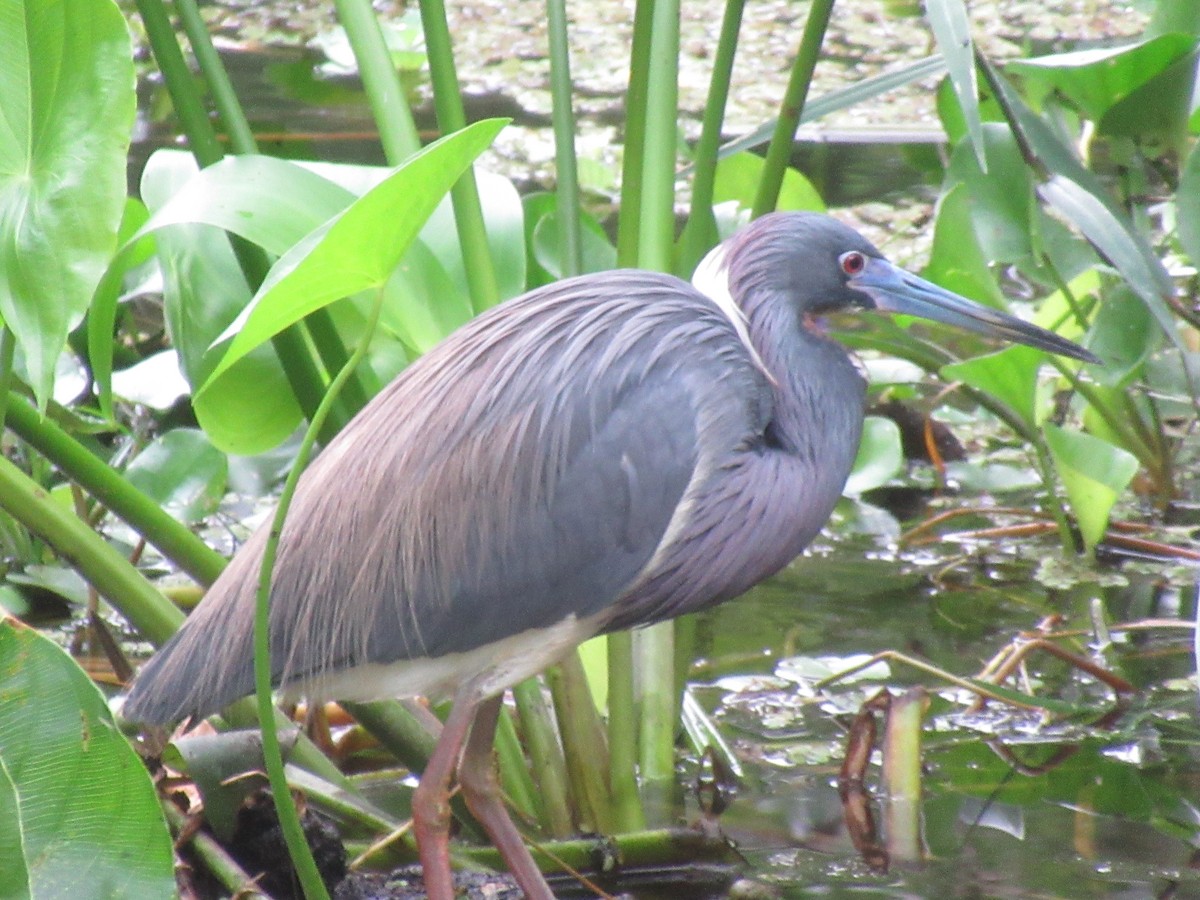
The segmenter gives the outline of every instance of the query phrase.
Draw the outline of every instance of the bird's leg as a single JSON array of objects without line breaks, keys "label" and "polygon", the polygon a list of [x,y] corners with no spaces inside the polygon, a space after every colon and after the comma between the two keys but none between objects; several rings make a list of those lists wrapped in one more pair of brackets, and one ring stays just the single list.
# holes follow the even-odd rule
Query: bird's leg
[{"label": "bird's leg", "polygon": [[423,876],[429,900],[453,900],[455,892],[449,857],[449,834],[451,815],[449,796],[451,776],[456,768],[466,738],[480,703],[473,691],[461,690],[456,698],[433,752],[422,774],[412,799],[413,830],[417,841]]},{"label": "bird's leg", "polygon": [[528,900],[554,900],[553,895],[504,805],[493,758],[493,742],[502,700],[502,694],[480,702],[458,768],[458,782],[467,806],[486,831]]}]

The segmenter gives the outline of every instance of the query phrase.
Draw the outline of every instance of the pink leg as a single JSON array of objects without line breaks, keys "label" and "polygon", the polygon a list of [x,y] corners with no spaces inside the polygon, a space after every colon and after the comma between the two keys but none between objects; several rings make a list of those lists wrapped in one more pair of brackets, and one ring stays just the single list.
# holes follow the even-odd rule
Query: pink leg
[{"label": "pink leg", "polygon": [[449,799],[451,776],[458,764],[463,745],[480,704],[473,691],[463,690],[459,692],[433,752],[422,774],[412,800],[413,827],[418,846],[428,900],[453,900],[455,892],[449,857],[449,834],[451,813]]},{"label": "pink leg", "polygon": [[497,696],[480,702],[457,770],[459,784],[467,806],[486,831],[528,900],[554,900],[553,895],[507,811],[503,803],[493,758],[493,742],[502,696]]}]

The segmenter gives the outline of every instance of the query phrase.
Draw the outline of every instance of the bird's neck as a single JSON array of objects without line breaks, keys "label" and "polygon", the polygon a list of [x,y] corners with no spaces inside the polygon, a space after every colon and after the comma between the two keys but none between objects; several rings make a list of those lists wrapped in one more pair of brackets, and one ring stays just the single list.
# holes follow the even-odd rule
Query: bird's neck
[{"label": "bird's neck", "polygon": [[785,303],[763,303],[746,308],[749,337],[773,383],[774,400],[772,417],[767,434],[768,442],[783,452],[812,464],[824,480],[826,472],[839,491],[856,454],[861,432],[866,382],[845,348],[814,330],[810,323],[802,322]]}]

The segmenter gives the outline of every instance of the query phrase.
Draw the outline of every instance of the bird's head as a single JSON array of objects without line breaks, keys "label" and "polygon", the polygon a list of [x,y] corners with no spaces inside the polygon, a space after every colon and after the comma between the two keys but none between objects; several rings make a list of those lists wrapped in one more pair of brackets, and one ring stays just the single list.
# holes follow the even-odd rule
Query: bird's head
[{"label": "bird's head", "polygon": [[1087,362],[1100,362],[1092,353],[1057,334],[944,289],[889,262],[865,237],[837,220],[818,213],[773,213],[759,218],[735,234],[702,262],[693,281],[708,293],[700,281],[722,280],[731,299],[750,317],[757,297],[786,298],[806,325],[813,317],[845,311],[868,310],[917,316],[996,338],[1020,343]]}]

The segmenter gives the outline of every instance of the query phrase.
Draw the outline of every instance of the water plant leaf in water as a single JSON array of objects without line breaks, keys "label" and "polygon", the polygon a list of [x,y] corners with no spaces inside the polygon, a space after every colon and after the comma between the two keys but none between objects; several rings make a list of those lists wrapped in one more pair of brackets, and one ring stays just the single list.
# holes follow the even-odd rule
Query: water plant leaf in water
[{"label": "water plant leaf in water", "polygon": [[171,842],[151,780],[135,751],[116,727],[106,701],[84,672],[55,643],[10,618],[0,618],[0,677],[6,689],[0,694],[0,801],[5,811],[0,829],[0,895],[7,897],[164,897],[176,894]]},{"label": "water plant leaf in water", "polygon": [[176,428],[159,437],[138,454],[124,472],[131,484],[156,502],[164,509],[185,523],[193,524],[214,512],[225,492],[228,469],[226,455],[213,446],[202,430],[186,428]]},{"label": "water plant leaf in water", "polygon": [[1090,551],[1102,539],[1107,528],[1112,507],[1138,470],[1138,459],[1126,451],[1092,435],[1068,431],[1048,423],[1044,426],[1044,434],[1085,544]]},{"label": "water plant leaf in water", "polygon": [[112,253],[125,202],[126,159],[135,110],[134,73],[128,32],[120,11],[108,0],[33,0],[4,6],[0,34],[0,119],[6,124],[0,131],[0,314],[21,345],[27,377],[41,405],[50,399],[58,359],[71,329],[79,323]]},{"label": "water plant leaf in water", "polygon": [[348,295],[382,285],[389,277],[423,223],[465,168],[487,147],[505,124],[503,120],[485,120],[439,140],[411,158],[394,173],[346,209],[295,245],[275,264],[250,305],[217,340],[232,339],[223,357],[197,394],[202,395],[239,359],[306,315]]}]

